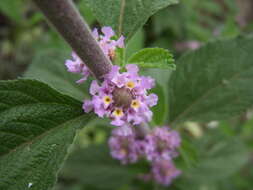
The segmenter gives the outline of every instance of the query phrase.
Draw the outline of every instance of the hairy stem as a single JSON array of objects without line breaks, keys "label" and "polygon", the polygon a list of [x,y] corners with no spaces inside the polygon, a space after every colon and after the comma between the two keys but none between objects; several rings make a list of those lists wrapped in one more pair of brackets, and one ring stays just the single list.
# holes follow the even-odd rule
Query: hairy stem
[{"label": "hairy stem", "polygon": [[[104,54],[102,50],[97,42],[94,38],[88,26],[75,7],[72,2],[72,0],[33,0],[34,2],[40,9],[46,17],[53,25],[61,35],[78,55],[82,59],[93,74],[98,80],[102,81],[104,75],[110,72],[112,64],[108,58]],[[141,138],[145,136],[148,132],[149,128],[147,124],[141,124],[137,132]],[[120,92],[116,95],[127,99],[123,101],[128,103],[130,97],[125,97],[125,92]],[[122,1],[124,7],[125,0]]]},{"label": "hairy stem", "polygon": [[71,0],[33,0],[43,13],[46,17],[54,26],[61,35],[78,55],[82,59],[93,74],[97,79],[102,80],[103,76],[109,72],[111,68],[111,63],[109,59],[105,56],[102,50],[93,36],[88,26],[77,10],[73,4]]}]

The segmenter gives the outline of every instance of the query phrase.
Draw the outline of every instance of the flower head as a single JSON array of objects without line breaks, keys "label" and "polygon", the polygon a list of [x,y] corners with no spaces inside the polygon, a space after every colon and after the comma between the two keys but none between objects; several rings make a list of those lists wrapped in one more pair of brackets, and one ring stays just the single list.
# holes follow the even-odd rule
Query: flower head
[{"label": "flower head", "polygon": [[[170,130],[166,127],[160,128],[158,127],[151,130],[140,130],[139,126],[132,127],[125,125],[112,130],[112,135],[109,140],[109,144],[111,152],[112,157],[120,161],[124,164],[137,162],[140,158],[145,159],[150,162],[151,166],[151,171],[149,174],[141,175],[141,178],[146,181],[150,180],[154,180],[158,183],[166,186],[170,184],[172,180],[179,176],[181,172],[174,166],[173,161],[173,157],[175,156],[176,150],[180,143],[180,139],[178,135],[175,131]],[[152,137],[152,141],[150,141],[150,137]]]},{"label": "flower head", "polygon": [[122,164],[131,163],[133,163],[137,161],[139,157],[138,148],[138,141],[136,141],[135,136],[135,135],[132,130],[132,128],[126,125],[124,126],[122,126],[113,130],[112,135],[109,140],[109,146],[111,150],[111,153],[112,157],[116,159],[121,161]]},{"label": "flower head", "polygon": [[66,66],[68,71],[74,73],[78,73],[82,74],[82,78],[81,79],[77,81],[77,83],[81,83],[86,80],[87,80],[87,79],[90,74],[89,70],[85,64],[83,62],[77,55],[75,52],[72,52],[72,61],[71,59],[67,60],[66,59],[65,66]]},{"label": "flower head", "polygon": [[96,40],[97,40],[103,51],[106,56],[108,56],[109,59],[113,60],[115,56],[115,52],[116,48],[123,48],[124,46],[124,37],[122,36],[117,40],[111,39],[115,36],[115,32],[111,29],[113,28],[106,26],[104,27],[102,27],[101,32],[102,30],[102,34],[100,35],[98,34],[98,30],[95,28],[93,31],[93,35]]},{"label": "flower head", "polygon": [[142,122],[147,122],[151,120],[152,114],[150,107],[156,105],[158,99],[155,94],[148,94],[148,90],[154,86],[154,81],[151,77],[138,76],[138,66],[130,64],[126,66],[127,72],[119,73],[119,66],[113,66],[110,73],[107,74],[104,78],[104,80],[100,86],[96,81],[92,82],[90,89],[90,93],[92,96],[92,100],[85,100],[83,108],[85,112],[91,111],[91,105],[94,111],[98,116],[102,117],[106,116],[112,119],[111,125],[120,126],[130,123],[134,125],[138,125]]},{"label": "flower head", "polygon": [[[104,53],[109,59],[113,60],[115,56],[115,52],[116,48],[123,48],[124,46],[124,37],[122,36],[116,40],[112,39],[115,35],[115,34],[111,27],[104,27],[101,29],[102,33],[103,34],[99,35],[98,30],[95,28],[92,33],[94,38],[97,40]],[[91,74],[88,68],[83,61],[79,58],[75,52],[72,52],[72,59],[70,59],[66,60],[65,64],[67,68],[68,71],[74,73],[78,73],[82,75],[81,79],[77,81],[77,83],[81,83],[85,81]]]},{"label": "flower head", "polygon": [[159,160],[161,161],[156,161],[152,163],[152,167],[151,174],[152,178],[158,183],[166,186],[170,185],[172,181],[173,180],[181,174],[180,170],[177,169],[172,162],[173,161],[167,160]]},{"label": "flower head", "polygon": [[179,134],[175,131],[171,130],[167,127],[157,127],[153,129],[153,131],[146,137],[148,144],[149,142],[149,147],[153,147],[146,150],[146,155],[148,160],[159,160],[163,159],[166,160],[170,160],[174,157],[178,155],[176,150],[180,145],[180,138]]}]

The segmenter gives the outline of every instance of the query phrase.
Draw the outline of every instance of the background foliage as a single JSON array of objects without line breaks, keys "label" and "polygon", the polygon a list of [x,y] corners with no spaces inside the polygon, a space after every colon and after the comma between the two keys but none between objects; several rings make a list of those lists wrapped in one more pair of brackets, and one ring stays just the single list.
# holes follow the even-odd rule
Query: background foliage
[{"label": "background foliage", "polygon": [[[80,119],[80,103],[70,97],[81,100],[87,96],[87,85],[80,86],[74,83],[77,78],[73,75],[67,73],[63,63],[66,58],[70,57],[70,49],[56,33],[45,22],[43,17],[29,0],[18,0],[14,1],[2,0],[0,4],[0,79],[13,79],[19,77],[37,79],[51,85],[49,87],[38,82],[27,80],[0,83],[0,114],[3,121],[1,130],[0,145],[5,141],[10,142],[7,148],[0,147],[0,174],[1,178],[0,189],[6,189],[13,180],[21,179],[26,171],[36,171],[33,182],[45,180],[40,187],[46,189],[52,186],[55,177],[51,169],[58,171],[61,161],[65,158],[64,154],[54,160],[55,155],[67,150],[67,145],[61,142],[67,141],[70,145],[75,133],[74,129],[69,127],[71,122],[76,122],[78,127],[87,126],[78,132],[68,158],[64,166],[60,171],[56,190],[100,190],[108,189],[123,190],[138,189],[213,190],[251,190],[253,186],[252,150],[253,146],[252,77],[253,72],[251,51],[253,44],[251,35],[252,29],[252,11],[247,11],[252,5],[250,0],[239,1],[231,0],[181,0],[179,4],[167,6],[176,2],[155,0],[152,8],[150,4],[154,1],[127,1],[125,11],[121,20],[116,20],[119,16],[120,3],[115,7],[110,7],[110,0],[83,0],[75,1],[79,9],[91,26],[99,26],[98,21],[108,25],[112,25],[118,32],[126,35],[129,40],[125,59],[139,64],[156,62],[167,63],[165,67],[174,68],[168,51],[156,49],[155,51],[162,51],[164,56],[155,57],[155,52],[151,52],[151,57],[142,57],[142,51],[148,51],[152,48],[159,47],[167,49],[175,54],[177,71],[161,69],[144,69],[143,74],[150,75],[156,79],[158,85],[154,90],[159,96],[159,105],[154,108],[155,113],[152,125],[170,123],[172,127],[180,131],[183,141],[180,151],[181,155],[177,161],[177,166],[183,170],[183,175],[168,188],[164,188],[151,183],[143,183],[136,177],[136,173],[145,173],[148,169],[146,163],[129,166],[122,166],[110,157],[106,143],[111,128],[106,121],[96,120],[89,122],[91,115]],[[36,124],[37,116],[41,118],[41,114],[52,125],[44,126],[49,132],[35,130],[28,134],[26,127]],[[15,170],[9,169],[5,164],[10,158],[15,164],[17,159],[24,161],[23,166],[15,165]],[[17,123],[23,133],[22,137],[15,135],[9,126],[13,122]],[[43,115],[43,111],[48,104],[57,104],[54,111]],[[15,90],[13,94],[12,86],[18,87],[26,85],[26,91]],[[16,121],[5,116],[7,108],[10,113],[15,115]],[[35,168],[32,164],[42,160],[47,164]],[[133,8],[137,8],[133,17],[128,17],[129,13]],[[49,152],[50,159],[43,157],[40,152]],[[12,106],[18,106],[20,112],[12,112]],[[36,138],[45,133],[47,141]],[[115,9],[107,20],[107,10]],[[63,125],[61,133],[57,133],[57,125]],[[142,50],[136,55],[132,55],[144,47],[150,49]],[[37,141],[33,146],[29,146],[29,141]],[[21,183],[24,190],[28,187],[26,183]],[[199,45],[204,47],[194,51]],[[17,148],[13,156],[11,150]],[[36,160],[30,160],[36,154]],[[36,89],[31,89],[31,82]],[[17,189],[14,182],[12,189]],[[60,122],[58,118],[67,119]],[[135,20],[137,25],[130,24]],[[11,101],[14,96],[17,102]],[[30,112],[33,117],[27,116]],[[34,108],[38,115],[34,114]],[[25,155],[24,151],[30,153]]]}]

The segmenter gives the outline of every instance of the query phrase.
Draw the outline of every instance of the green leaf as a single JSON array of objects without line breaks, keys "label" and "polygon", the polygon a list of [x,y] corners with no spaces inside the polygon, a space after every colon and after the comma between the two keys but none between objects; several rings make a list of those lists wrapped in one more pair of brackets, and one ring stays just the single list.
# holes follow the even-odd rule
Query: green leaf
[{"label": "green leaf", "polygon": [[91,115],[83,114],[81,103],[70,97],[63,95],[46,85],[40,82],[32,80],[15,80],[13,81],[0,81],[0,180],[0,189],[11,190],[27,189],[31,185],[30,189],[43,190],[48,190],[52,188],[56,180],[56,175],[66,156],[68,149],[74,138],[76,129],[83,126],[91,119]]},{"label": "green leaf", "polygon": [[130,183],[136,176],[137,172],[135,169],[123,166],[117,161],[112,159],[109,152],[108,146],[104,145],[92,145],[87,148],[80,149],[72,153],[69,158],[66,162],[65,166],[60,173],[60,176],[64,179],[72,179],[85,186],[89,185],[98,189],[105,190],[117,189],[122,186]]},{"label": "green leaf", "polygon": [[7,16],[14,21],[18,23],[22,20],[23,12],[21,11],[24,11],[24,0],[16,0],[12,1],[6,0],[1,0],[0,3],[0,10]]},{"label": "green leaf", "polygon": [[158,101],[158,105],[154,106],[152,109],[154,115],[153,119],[156,125],[161,125],[168,124],[168,114],[169,110],[168,103],[169,102],[168,95],[168,82],[170,79],[171,73],[173,72],[172,70],[164,69],[152,68],[154,69],[145,69],[145,71],[142,71],[141,74],[148,76],[149,76],[155,79],[155,83],[156,83],[155,87],[151,90],[153,93],[157,94],[159,98]]},{"label": "green leaf", "polygon": [[131,55],[140,50],[143,48],[144,48],[144,43],[145,39],[144,35],[145,35],[144,29],[140,29],[140,30],[136,32],[136,33],[127,44],[126,49],[125,47],[126,55],[127,60],[128,58],[132,56]]},{"label": "green leaf", "polygon": [[188,169],[193,168],[196,164],[198,160],[197,159],[197,151],[199,151],[191,142],[189,136],[185,135],[182,133],[180,134],[182,135],[181,138],[182,140],[181,145],[179,149],[180,157],[182,158],[184,165],[181,166],[185,168]]},{"label": "green leaf", "polygon": [[100,23],[105,26],[111,26],[119,34],[123,34],[127,39],[127,40],[131,38],[135,33],[138,29],[142,27],[151,15],[152,15],[159,10],[168,6],[174,4],[178,2],[177,0],[123,0],[86,0],[87,5],[89,6]]},{"label": "green leaf", "polygon": [[93,15],[91,11],[87,6],[85,1],[87,0],[81,0],[79,1],[78,1],[77,5],[79,9],[81,14],[85,19],[86,22],[90,25],[92,25],[96,20]]},{"label": "green leaf", "polygon": [[88,97],[88,91],[89,81],[82,84],[77,84],[76,81],[81,78],[81,75],[71,73],[67,72],[65,64],[66,59],[71,59],[71,55],[65,51],[61,51],[53,49],[48,50],[50,51],[44,51],[36,55],[31,65],[28,69],[24,76],[25,78],[36,79],[46,83],[63,93],[69,95],[82,101],[83,99]]},{"label": "green leaf", "polygon": [[253,56],[252,52],[253,46],[253,38],[247,38],[242,38],[226,41],[219,41],[208,44],[204,47],[196,51],[189,53],[178,60],[177,65],[177,70],[173,72],[169,83],[170,103],[170,121],[174,123],[187,120],[203,121],[220,120],[234,116],[244,111],[253,105],[253,90],[252,86],[253,82],[253,66],[252,62]]},{"label": "green leaf", "polygon": [[140,51],[133,55],[129,58],[128,63],[130,63],[138,65],[145,68],[155,68],[166,69],[170,69],[174,70],[176,67],[176,65],[174,63],[173,55],[167,50],[166,49],[158,48],[147,48],[140,50]]},{"label": "green leaf", "polygon": [[230,177],[240,170],[247,162],[249,158],[248,151],[244,143],[242,143],[239,137],[234,138],[229,138],[217,133],[218,132],[213,132],[209,131],[209,135],[206,135],[200,139],[196,142],[195,149],[198,150],[198,160],[195,167],[184,171],[183,176],[183,182],[190,184],[214,184],[218,181],[221,181]]},{"label": "green leaf", "polygon": [[155,93],[159,98],[158,97],[158,101],[157,105],[152,108],[153,116],[153,120],[156,125],[164,125],[165,120],[166,122],[168,112],[166,104],[167,103],[166,101],[165,92],[161,85],[157,83],[155,87],[151,91],[151,93]]}]

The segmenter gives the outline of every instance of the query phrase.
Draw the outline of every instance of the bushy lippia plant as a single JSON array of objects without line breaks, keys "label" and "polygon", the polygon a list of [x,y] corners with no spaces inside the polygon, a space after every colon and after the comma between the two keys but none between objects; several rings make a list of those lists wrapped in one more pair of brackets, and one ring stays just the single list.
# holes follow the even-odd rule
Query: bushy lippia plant
[{"label": "bushy lippia plant", "polygon": [[[133,163],[144,158],[151,164],[151,172],[139,177],[145,180],[155,180],[158,184],[169,185],[171,181],[181,173],[174,165],[172,160],[178,155],[177,149],[180,145],[180,138],[177,132],[166,127],[152,127],[148,122],[152,121],[152,126],[178,126],[185,121],[208,121],[225,119],[240,113],[251,106],[253,101],[252,78],[253,69],[252,56],[253,41],[251,37],[245,37],[224,41],[213,42],[193,52],[188,53],[177,61],[177,69],[172,72],[175,68],[173,57],[168,51],[160,48],[144,48],[126,60],[125,49],[129,40],[151,15],[160,9],[176,2],[175,0],[143,0],[137,1],[115,0],[86,0],[86,2],[102,25],[113,27],[102,27],[102,34],[95,29],[92,34],[70,2],[66,0],[33,0],[70,45],[74,51],[72,60],[67,60],[65,64],[67,69],[63,67],[63,61],[54,64],[55,58],[42,64],[36,63],[30,67],[25,77],[34,78],[42,81],[27,79],[0,82],[0,189],[7,190],[31,189],[42,190],[51,189],[55,183],[56,175],[66,156],[69,147],[72,143],[77,129],[81,128],[91,120],[106,116],[111,119],[111,124],[117,126],[113,130],[109,142],[112,157],[124,164]],[[74,84],[73,75],[67,75],[66,70],[83,75],[76,81],[80,84],[78,91]],[[89,89],[91,100],[87,94],[88,88],[86,79],[90,76],[96,77]],[[146,70],[147,76],[138,75],[139,68]],[[78,101],[85,96],[85,102]],[[157,79],[156,87],[153,78]],[[48,58],[41,56],[40,60]],[[155,71],[149,68],[160,69]],[[153,89],[152,94],[148,91]]]}]

